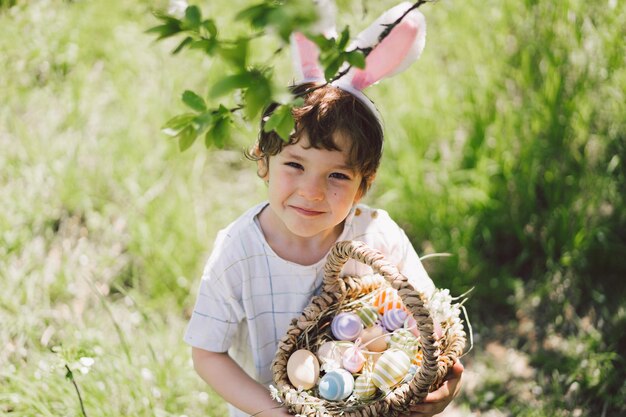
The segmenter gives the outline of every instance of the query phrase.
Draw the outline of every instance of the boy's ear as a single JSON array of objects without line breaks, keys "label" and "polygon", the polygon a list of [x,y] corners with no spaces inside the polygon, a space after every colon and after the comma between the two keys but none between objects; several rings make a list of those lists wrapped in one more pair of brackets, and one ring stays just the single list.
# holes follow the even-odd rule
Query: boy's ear
[{"label": "boy's ear", "polygon": [[266,157],[261,157],[262,153],[259,147],[258,142],[251,150],[251,154],[255,157],[257,164],[257,174],[263,181],[268,181],[269,177],[269,173],[268,158]]},{"label": "boy's ear", "polygon": [[267,182],[269,179],[269,168],[265,158],[260,158],[262,159],[257,160],[257,175],[263,180]]},{"label": "boy's ear", "polygon": [[356,195],[353,203],[355,204],[359,202],[365,195],[366,193],[370,188],[375,179],[376,175],[376,173],[374,173],[367,177],[362,179],[362,184],[360,185]]}]

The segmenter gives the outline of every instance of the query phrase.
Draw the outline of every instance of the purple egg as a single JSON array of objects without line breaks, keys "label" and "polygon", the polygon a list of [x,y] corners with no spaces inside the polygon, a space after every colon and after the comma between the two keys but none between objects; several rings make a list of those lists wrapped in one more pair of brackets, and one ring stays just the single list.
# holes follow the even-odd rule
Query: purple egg
[{"label": "purple egg", "polygon": [[382,320],[383,325],[387,330],[391,332],[402,327],[403,327],[405,321],[408,315],[407,311],[400,309],[391,309],[384,314]]},{"label": "purple egg", "polygon": [[337,315],[334,318],[331,325],[331,329],[334,336],[338,340],[354,341],[358,337],[363,329],[363,322],[355,313],[345,312]]}]

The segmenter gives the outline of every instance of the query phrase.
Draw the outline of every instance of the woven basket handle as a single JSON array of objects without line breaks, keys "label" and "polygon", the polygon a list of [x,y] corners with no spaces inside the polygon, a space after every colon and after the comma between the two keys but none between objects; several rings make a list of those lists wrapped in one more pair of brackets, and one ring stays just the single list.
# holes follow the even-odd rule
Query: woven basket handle
[{"label": "woven basket handle", "polygon": [[411,395],[399,391],[398,396],[410,398],[410,403],[416,403],[422,401],[427,394],[437,375],[438,363],[438,348],[434,334],[433,320],[429,310],[425,307],[425,296],[414,288],[408,281],[406,277],[399,273],[397,267],[385,260],[382,253],[369,247],[365,243],[357,241],[339,241],[332,247],[326,262],[324,272],[324,283],[325,291],[331,290],[334,286],[335,292],[346,293],[346,285],[339,275],[345,264],[349,259],[354,259],[371,267],[373,271],[382,275],[392,288],[396,289],[404,304],[414,317],[420,334],[420,340],[423,350],[423,356],[422,365],[419,371],[408,385]]}]

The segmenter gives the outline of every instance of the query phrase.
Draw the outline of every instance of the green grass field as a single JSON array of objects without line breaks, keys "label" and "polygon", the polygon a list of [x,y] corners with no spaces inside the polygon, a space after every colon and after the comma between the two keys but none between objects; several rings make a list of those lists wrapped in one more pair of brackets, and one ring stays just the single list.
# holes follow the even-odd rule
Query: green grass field
[{"label": "green grass field", "polygon": [[[450,416],[617,416],[626,413],[625,329],[626,223],[626,9],[620,1],[587,2],[580,0],[553,2],[520,1],[454,2],[442,0],[422,8],[429,22],[428,44],[422,59],[409,71],[370,90],[385,119],[387,138],[383,166],[367,203],[385,208],[403,225],[420,253],[451,252],[453,257],[429,261],[426,266],[437,284],[459,295],[474,286],[468,305],[476,346],[467,357],[463,391]],[[166,2],[49,1],[0,1],[0,282],[0,414],[10,416],[223,416],[227,408],[197,377],[182,337],[203,266],[217,231],[251,205],[265,198],[265,188],[241,150],[255,141],[254,126],[236,130],[228,150],[205,150],[199,142],[183,153],[159,131],[165,121],[182,110],[180,95],[186,88],[205,93],[221,69],[198,54],[170,55],[176,43],[157,43],[145,31],[157,23],[150,10],[167,6]],[[339,1],[356,33],[366,6],[372,16],[395,3],[386,1],[371,4]],[[225,23],[244,1],[198,3],[206,13]],[[292,77],[286,62],[278,62],[287,82]]]}]

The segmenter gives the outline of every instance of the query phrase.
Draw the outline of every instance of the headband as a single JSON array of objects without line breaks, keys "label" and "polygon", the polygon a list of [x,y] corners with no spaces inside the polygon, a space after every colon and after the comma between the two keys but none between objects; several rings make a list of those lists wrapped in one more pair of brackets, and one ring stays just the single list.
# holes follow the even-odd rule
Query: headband
[{"label": "headband", "polygon": [[[424,16],[416,8],[407,13],[383,40],[378,40],[387,27],[403,16],[414,5],[408,2],[404,2],[388,10],[356,37],[347,49],[372,49],[367,56],[365,68],[351,67],[345,75],[331,82],[332,85],[353,95],[368,107],[380,121],[380,116],[374,104],[362,91],[369,86],[403,71],[419,58],[425,46],[426,24]],[[326,82],[323,68],[319,62],[319,50],[317,45],[300,32],[294,32],[291,37],[291,41],[294,65],[299,83],[312,82]],[[328,0],[319,0],[315,3],[319,11],[320,19],[313,28],[314,33],[321,34],[328,38],[336,36],[334,17],[334,4]]]}]

